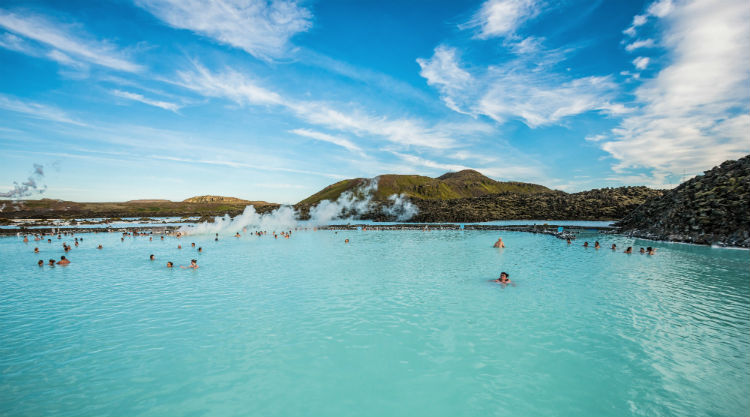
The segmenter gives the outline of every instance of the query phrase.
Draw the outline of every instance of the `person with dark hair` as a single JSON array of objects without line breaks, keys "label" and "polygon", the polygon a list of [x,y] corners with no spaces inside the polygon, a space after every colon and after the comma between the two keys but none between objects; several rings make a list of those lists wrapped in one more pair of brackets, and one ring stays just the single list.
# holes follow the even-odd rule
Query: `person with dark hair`
[{"label": "person with dark hair", "polygon": [[600,247],[600,243],[597,241],[595,241],[594,249],[595,247],[595,249],[599,249]]},{"label": "person with dark hair", "polygon": [[55,265],[55,260],[53,259],[49,259],[48,264],[50,267],[54,267]]},{"label": "person with dark hair", "polygon": [[197,251],[200,253],[202,253],[202,247],[199,247]]},{"label": "person with dark hair", "polygon": [[181,268],[186,269],[190,268],[191,269],[198,269],[197,261],[196,259],[192,259],[190,265],[186,267],[185,266],[181,266]]},{"label": "person with dark hair", "polygon": [[567,244],[571,244],[572,243],[570,238],[566,238],[566,242]]},{"label": "person with dark hair", "polygon": [[103,249],[103,247],[100,243],[97,248],[98,249]]},{"label": "person with dark hair", "polygon": [[37,247],[34,248],[34,253],[39,253],[39,248]]},{"label": "person with dark hair", "polygon": [[647,254],[650,255],[654,255],[655,253],[655,248],[649,247],[647,249]]},{"label": "person with dark hair", "polygon": [[644,248],[642,246],[639,251],[640,254],[644,254],[645,252]]},{"label": "person with dark hair", "polygon": [[626,254],[632,254],[632,247],[627,247],[627,249],[623,252]]},{"label": "person with dark hair", "polygon": [[615,250],[617,249],[616,244],[612,244],[611,249],[611,250]]},{"label": "person with dark hair", "polygon": [[195,247],[195,243],[193,241],[191,244],[191,247]]},{"label": "person with dark hair", "polygon": [[586,240],[583,245],[584,248],[588,248],[589,246],[588,242]]},{"label": "person with dark hair", "polygon": [[509,274],[506,272],[501,272],[499,278],[493,281],[495,282],[503,284],[507,284],[511,283],[511,280],[509,278]]},{"label": "person with dark hair", "polygon": [[59,265],[66,265],[70,264],[70,262],[65,256],[61,256],[60,262],[59,260],[57,263]]},{"label": "person with dark hair", "polygon": [[173,263],[174,262],[168,261],[166,265],[167,268],[173,268]]},{"label": "person with dark hair", "polygon": [[41,267],[45,266],[44,265],[44,261],[40,259],[38,262],[38,266]]},{"label": "person with dark hair", "polygon": [[149,258],[151,260],[149,261],[154,261],[155,259],[155,258],[154,254],[151,254]]}]

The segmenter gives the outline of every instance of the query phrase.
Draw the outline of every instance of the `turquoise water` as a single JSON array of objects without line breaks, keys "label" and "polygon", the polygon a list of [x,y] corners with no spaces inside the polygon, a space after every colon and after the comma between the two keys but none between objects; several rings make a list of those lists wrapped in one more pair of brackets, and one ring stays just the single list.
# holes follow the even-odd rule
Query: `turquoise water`
[{"label": "turquoise water", "polygon": [[[677,415],[741,416],[750,408],[750,257],[746,251],[660,243],[592,234],[588,240],[621,247],[617,252],[581,248],[582,238],[570,246],[551,236],[509,232],[453,231],[348,232],[298,231],[289,239],[248,236],[214,241],[212,236],[182,238],[180,251],[176,239],[121,238],[118,234],[85,234],[83,244],[69,253],[70,267],[38,268],[35,260],[62,256],[59,241],[22,243],[18,238],[0,238],[0,415],[121,416],[205,415],[508,416],[644,416]],[[624,246],[658,246],[657,256],[622,254]],[[165,269],[167,259],[184,266],[197,257],[199,270]],[[501,270],[509,272],[515,287],[491,283]],[[490,247],[499,235],[507,244],[506,250]],[[192,240],[205,249],[201,255],[189,247]]]}]

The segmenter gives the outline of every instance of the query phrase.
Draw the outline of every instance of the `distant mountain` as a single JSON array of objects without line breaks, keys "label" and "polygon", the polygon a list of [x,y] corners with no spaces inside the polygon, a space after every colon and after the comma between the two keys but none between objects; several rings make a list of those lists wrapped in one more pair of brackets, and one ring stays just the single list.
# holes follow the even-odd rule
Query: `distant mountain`
[{"label": "distant mountain", "polygon": [[658,198],[650,200],[626,216],[617,224],[622,231],[635,236],[665,240],[750,247],[750,154],[735,161],[727,161],[701,175],[689,180]]},{"label": "distant mountain", "polygon": [[263,205],[267,205],[270,203],[263,201],[253,201],[241,199],[233,197],[220,196],[212,195],[203,195],[201,196],[196,196],[185,199],[182,203],[222,203],[237,204],[239,203],[244,204]]},{"label": "distant mountain", "polygon": [[314,205],[323,200],[336,200],[342,193],[349,191],[356,193],[362,187],[377,179],[378,183],[377,190],[373,192],[373,200],[378,201],[384,201],[392,194],[404,194],[412,199],[433,200],[448,200],[482,196],[507,192],[522,194],[547,193],[553,191],[548,188],[540,185],[520,182],[502,182],[491,179],[474,170],[464,170],[459,172],[447,173],[437,178],[415,175],[382,175],[373,179],[359,178],[344,180],[333,184],[299,202],[300,205]]}]

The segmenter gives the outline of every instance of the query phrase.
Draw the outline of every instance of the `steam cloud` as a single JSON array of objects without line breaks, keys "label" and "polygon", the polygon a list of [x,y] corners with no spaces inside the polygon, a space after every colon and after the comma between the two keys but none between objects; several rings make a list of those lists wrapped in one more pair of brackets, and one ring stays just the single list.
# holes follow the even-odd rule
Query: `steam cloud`
[{"label": "steam cloud", "polygon": [[[299,221],[299,213],[290,206],[282,206],[268,213],[261,214],[257,212],[253,206],[247,206],[241,215],[232,218],[227,215],[215,218],[213,223],[205,222],[192,227],[182,227],[179,231],[185,234],[234,233],[245,227],[250,227],[262,230],[269,230],[288,229],[300,226],[318,226],[328,224],[335,220],[354,220],[370,212],[378,206],[373,201],[374,193],[378,188],[378,177],[365,182],[354,190],[342,193],[336,201],[324,200],[310,209],[308,221]],[[388,199],[391,204],[382,208],[383,213],[394,218],[398,221],[406,221],[418,213],[418,208],[408,200],[405,194],[397,195],[393,194]]]},{"label": "steam cloud", "polygon": [[[40,184],[44,177],[44,169],[43,165],[34,163],[33,166],[34,169],[32,174],[27,179],[27,180],[19,184],[17,181],[14,181],[14,187],[9,191],[0,193],[0,198],[10,198],[14,203],[19,199],[30,196],[36,193],[41,194],[45,192],[47,188],[45,184]],[[1,212],[5,207],[4,203],[0,209]]]}]

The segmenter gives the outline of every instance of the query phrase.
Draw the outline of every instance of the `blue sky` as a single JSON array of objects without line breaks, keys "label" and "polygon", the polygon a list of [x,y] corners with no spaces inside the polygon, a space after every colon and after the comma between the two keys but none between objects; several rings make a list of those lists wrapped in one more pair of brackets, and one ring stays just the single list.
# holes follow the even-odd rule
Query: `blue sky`
[{"label": "blue sky", "polygon": [[750,4],[745,0],[567,1],[501,0],[448,2],[171,0],[30,2],[5,0],[0,8],[0,193],[8,192],[34,173],[34,164],[44,165],[44,176],[34,176],[43,192],[29,196],[89,201],[120,201],[139,198],[181,199],[207,193],[291,204],[340,179],[389,173],[435,175],[472,167],[495,179],[534,182],[570,192],[621,184],[670,187],[721,162],[750,154]]}]

